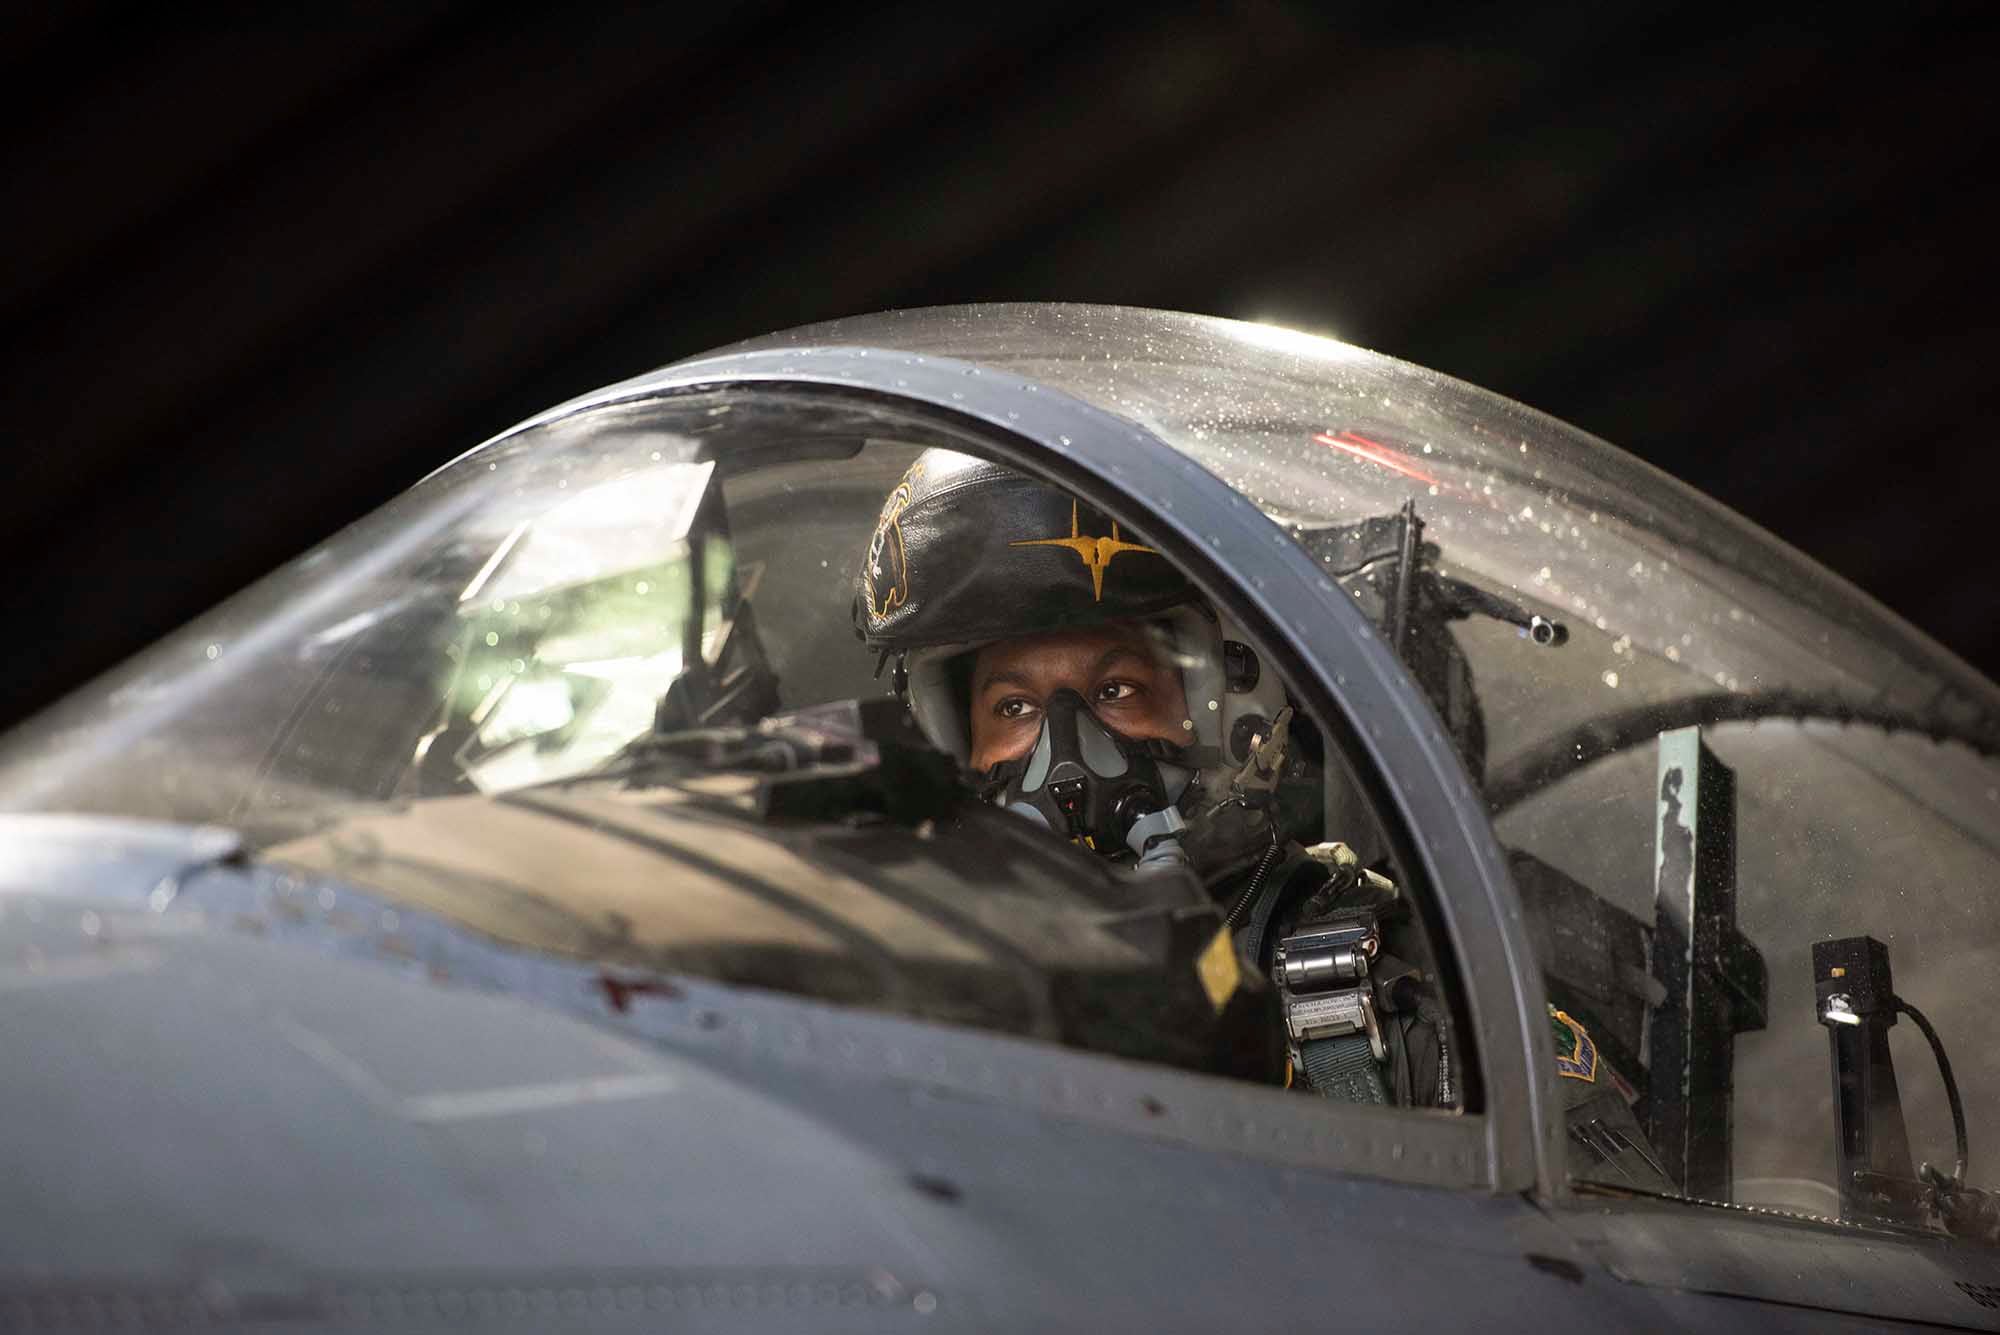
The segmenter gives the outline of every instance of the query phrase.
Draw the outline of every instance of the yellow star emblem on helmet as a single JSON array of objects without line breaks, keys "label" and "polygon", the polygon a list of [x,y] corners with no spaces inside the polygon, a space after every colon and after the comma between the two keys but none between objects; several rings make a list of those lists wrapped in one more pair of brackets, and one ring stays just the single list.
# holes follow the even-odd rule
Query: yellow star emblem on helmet
[{"label": "yellow star emblem on helmet", "polygon": [[1080,534],[1077,503],[1073,498],[1071,531],[1069,536],[1015,541],[1008,544],[1014,547],[1042,545],[1064,547],[1076,553],[1093,576],[1094,601],[1101,601],[1105,570],[1114,557],[1125,552],[1135,552],[1158,555],[1156,550],[1146,546],[1122,541],[1115,520],[1110,537],[1093,537]]}]

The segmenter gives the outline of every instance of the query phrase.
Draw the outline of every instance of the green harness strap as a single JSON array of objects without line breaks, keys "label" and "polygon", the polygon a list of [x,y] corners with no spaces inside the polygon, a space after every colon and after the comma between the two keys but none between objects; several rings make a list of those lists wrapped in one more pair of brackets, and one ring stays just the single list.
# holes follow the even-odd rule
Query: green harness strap
[{"label": "green harness strap", "polygon": [[1367,1033],[1357,1033],[1306,1041],[1299,1049],[1306,1079],[1311,1089],[1324,1097],[1349,1102],[1385,1105],[1389,1102],[1380,1066],[1375,1060]]}]

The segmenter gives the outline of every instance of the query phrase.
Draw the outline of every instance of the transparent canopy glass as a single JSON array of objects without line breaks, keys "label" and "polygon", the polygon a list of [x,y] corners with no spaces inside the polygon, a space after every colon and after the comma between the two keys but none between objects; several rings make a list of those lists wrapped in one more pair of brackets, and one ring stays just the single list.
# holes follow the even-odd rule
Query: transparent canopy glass
[{"label": "transparent canopy glass", "polygon": [[[1635,1060],[1646,1059],[1647,1016],[1610,1017],[1646,1007],[1645,984],[1580,960],[1579,937],[1601,947],[1604,924],[1574,931],[1572,884],[1615,908],[1625,929],[1651,931],[1662,883],[1660,734],[1691,725],[1735,777],[1734,928],[1760,955],[1768,980],[1765,1025],[1735,1037],[1733,1199],[1827,1215],[1839,1213],[1830,1152],[1832,1112],[1824,1030],[1816,1024],[1810,953],[1814,941],[1868,934],[1890,945],[1899,992],[1926,1010],[1950,1043],[1977,1143],[2000,1107],[2000,1058],[1983,1047],[2000,943],[2000,689],[1888,610],[1769,534],[1630,455],[1552,418],[1427,369],[1289,330],[1187,315],[1091,306],[984,306],[896,312],[809,326],[738,347],[849,345],[901,349],[991,365],[1060,389],[1137,422],[1235,487],[1336,570],[1347,549],[1319,540],[1345,526],[1413,506],[1443,574],[1463,579],[1567,630],[1560,648],[1490,615],[1454,620],[1450,631],[1469,662],[1483,725],[1484,754],[1467,756],[1514,864],[1554,999],[1596,1008],[1602,1041],[1626,1029]],[[1953,1126],[1928,1048],[1911,1024],[1892,1030],[1913,1145],[1949,1169]]]},{"label": "transparent canopy glass", "polygon": [[[1423,368],[1289,331],[1187,315],[1082,306],[992,306],[891,313],[815,326],[732,348],[844,345],[948,357],[1012,372],[1131,420],[1226,482],[1359,593],[1373,576],[1348,539],[1364,521],[1413,515],[1440,574],[1491,601],[1448,627],[1470,673],[1470,701],[1433,698],[1442,712],[1470,711],[1460,746],[1516,873],[1552,993],[1631,1061],[1647,1062],[1649,987],[1632,969],[1589,968],[1568,928],[1578,887],[1643,951],[1663,887],[1662,735],[1689,728],[1734,778],[1732,928],[1758,955],[1769,982],[1761,1017],[1734,1037],[1734,1176],[1722,1189],[1742,1201],[1834,1214],[1825,1030],[1816,1022],[1810,956],[1814,941],[1869,934],[1891,946],[1899,991],[1925,1009],[1951,1045],[1976,1145],[2000,1118],[2000,1059],[1982,1048],[2000,949],[2000,690],[1907,624],[1789,547],[1629,455],[1548,417]],[[882,497],[915,449],[961,438],[935,413],[821,403],[741,386],[648,400],[643,376],[598,407],[556,412],[440,470],[397,501],[7,738],[0,756],[0,806],[272,826],[329,803],[384,802],[431,794],[434,779],[496,792],[600,764],[639,731],[689,662],[716,652],[724,608],[750,589],[789,707],[881,691],[848,628],[849,577]],[[1894,1031],[1912,1140],[1923,1156],[1948,1159],[1951,1121],[1921,1038],[1906,1025]],[[1255,553],[1224,553],[1243,579],[1255,577]]]}]

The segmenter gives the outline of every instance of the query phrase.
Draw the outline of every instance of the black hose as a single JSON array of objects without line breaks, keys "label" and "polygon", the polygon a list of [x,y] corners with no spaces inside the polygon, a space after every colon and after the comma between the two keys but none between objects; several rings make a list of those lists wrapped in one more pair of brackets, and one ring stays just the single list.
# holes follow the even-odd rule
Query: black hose
[{"label": "black hose", "polygon": [[1895,1009],[1910,1017],[1923,1033],[1932,1048],[1944,1083],[1953,1122],[1956,1147],[1955,1183],[1965,1184],[1969,1158],[1967,1130],[1960,1094],[1940,1037],[1926,1017],[1913,1005],[1898,997],[1894,1001]]}]

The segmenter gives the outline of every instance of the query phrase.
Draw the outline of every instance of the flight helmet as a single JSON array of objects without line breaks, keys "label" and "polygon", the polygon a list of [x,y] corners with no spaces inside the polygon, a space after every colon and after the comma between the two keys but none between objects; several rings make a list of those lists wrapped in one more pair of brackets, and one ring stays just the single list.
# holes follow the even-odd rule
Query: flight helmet
[{"label": "flight helmet", "polygon": [[894,662],[896,686],[928,740],[965,764],[969,758],[968,713],[971,657],[982,645],[1028,635],[1131,620],[1147,626],[1164,660],[1178,667],[1188,708],[1187,743],[1177,758],[1190,769],[1242,765],[1286,700],[1277,675],[1265,671],[1237,628],[1199,593],[1174,564],[1137,535],[1070,494],[1000,464],[950,450],[929,449],[914,461],[884,502],[856,572],[853,614],[858,635],[885,666]]}]

